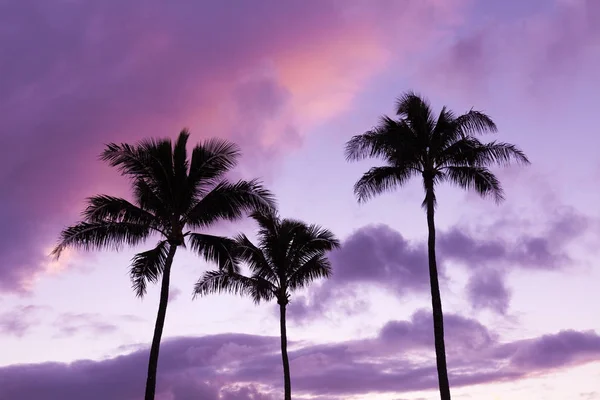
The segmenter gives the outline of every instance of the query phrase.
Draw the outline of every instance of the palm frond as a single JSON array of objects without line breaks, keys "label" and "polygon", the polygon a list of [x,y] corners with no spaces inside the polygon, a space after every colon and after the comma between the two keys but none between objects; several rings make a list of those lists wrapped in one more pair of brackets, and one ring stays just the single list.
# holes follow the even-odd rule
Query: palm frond
[{"label": "palm frond", "polygon": [[146,210],[154,214],[157,219],[164,221],[168,221],[173,213],[173,205],[151,186],[143,179],[134,179],[132,183],[133,189],[133,193],[136,203],[144,210]]},{"label": "palm frond", "polygon": [[250,215],[257,222],[258,226],[257,236],[258,246],[262,251],[267,261],[268,261],[279,281],[282,286],[285,274],[283,271],[287,266],[287,255],[291,244],[298,230],[303,229],[303,223],[290,219],[281,219],[277,211],[273,209],[262,212],[256,212]]},{"label": "palm frond", "polygon": [[116,143],[109,143],[100,156],[101,160],[108,162],[110,166],[118,168],[120,172],[124,175],[134,176],[140,178],[152,178],[151,172],[148,164],[150,161],[148,155],[141,152],[136,146],[125,143],[118,144]]},{"label": "palm frond", "polygon": [[194,296],[201,296],[216,293],[230,293],[235,295],[248,296],[252,298],[254,302],[258,304],[262,301],[267,301],[274,298],[274,287],[267,281],[257,278],[244,276],[238,273],[230,273],[222,270],[206,271],[195,285],[194,290]]},{"label": "palm frond", "polygon": [[247,236],[243,234],[239,234],[234,238],[236,245],[238,258],[245,263],[249,268],[253,276],[256,276],[271,282],[276,285],[279,284],[279,278],[271,263],[267,258],[262,249],[256,246],[249,240]]},{"label": "palm frond", "polygon": [[368,158],[372,158],[389,159],[391,155],[397,152],[399,147],[406,145],[407,139],[407,133],[403,126],[396,121],[384,115],[380,120],[379,124],[371,130],[359,135],[354,136],[345,144],[345,156],[347,161],[359,161]]},{"label": "palm frond", "polygon": [[110,143],[101,155],[101,159],[108,162],[112,166],[118,168],[122,175],[126,175],[135,180],[143,180],[150,189],[166,202],[173,204],[175,196],[174,193],[175,186],[174,177],[173,154],[172,144],[170,139],[146,139],[139,142],[135,145]]},{"label": "palm frond", "polygon": [[150,230],[148,226],[127,222],[81,222],[76,225],[67,228],[62,231],[60,235],[59,243],[54,249],[51,254],[57,259],[61,256],[62,251],[69,247],[89,250],[107,248],[116,250],[120,250],[124,244],[132,246],[142,243],[150,236]]},{"label": "palm frond", "polygon": [[521,164],[529,164],[529,160],[523,151],[513,144],[493,141],[485,144],[473,137],[465,137],[458,140],[444,150],[438,155],[437,162],[438,166],[442,167],[451,166],[476,166],[485,167],[493,165],[507,166],[514,162]]},{"label": "palm frond", "polygon": [[218,138],[211,138],[199,144],[193,149],[190,166],[188,180],[188,185],[196,190],[196,193],[201,193],[207,186],[211,186],[217,184],[217,180],[221,178],[236,165],[241,154],[240,148],[234,143]]},{"label": "palm frond", "polygon": [[235,183],[222,182],[202,198],[187,214],[185,218],[187,224],[194,228],[205,228],[211,225],[218,220],[228,220],[232,221],[240,218],[247,212],[252,212],[256,210],[263,210],[275,207],[276,203],[273,194],[267,189],[257,180],[245,181],[241,180]]},{"label": "palm frond", "polygon": [[491,118],[486,114],[480,111],[470,110],[470,111],[456,118],[454,122],[455,130],[464,136],[469,136],[477,134],[493,133],[497,133],[497,127]]},{"label": "palm frond", "polygon": [[495,175],[488,169],[484,167],[464,166],[450,166],[445,169],[446,180],[466,190],[475,190],[481,197],[492,197],[497,202],[504,200],[503,190],[499,181]]},{"label": "palm frond", "polygon": [[272,207],[274,208],[263,210],[258,210],[253,212],[249,215],[258,225],[259,229],[258,236],[265,235],[277,235],[280,228],[281,223],[281,219],[276,208]]},{"label": "palm frond", "polygon": [[434,132],[441,134],[448,131],[449,129],[453,129],[455,124],[456,117],[454,112],[445,106],[443,106],[437,119],[435,127]]},{"label": "palm frond", "polygon": [[429,102],[423,97],[410,90],[399,97],[396,102],[396,113],[399,117],[407,122],[410,127],[424,139],[428,139],[435,127],[435,119]]},{"label": "palm frond", "polygon": [[430,154],[436,157],[445,149],[461,137],[461,133],[457,130],[455,121],[456,119],[455,113],[444,106],[441,111],[436,122],[435,127],[432,134]]},{"label": "palm frond", "polygon": [[180,133],[174,145],[173,152],[173,167],[175,180],[179,189],[186,187],[186,182],[188,175],[189,161],[187,155],[187,143],[190,135],[188,129],[183,129]]},{"label": "palm frond", "polygon": [[340,246],[340,242],[330,230],[323,228],[315,224],[308,225],[303,223],[302,229],[297,232],[291,245],[287,259],[289,264],[294,268],[305,263],[316,256],[324,254]]},{"label": "palm frond", "polygon": [[363,203],[376,195],[391,191],[405,184],[411,177],[421,172],[413,168],[404,168],[393,166],[381,166],[372,168],[363,175],[354,185],[354,192],[358,199],[359,203]]},{"label": "palm frond", "polygon": [[472,154],[467,155],[472,158],[472,162],[474,165],[485,166],[493,165],[494,164],[504,166],[510,165],[513,161],[519,164],[529,164],[530,162],[524,152],[516,146],[512,144],[493,141],[477,147],[472,150]]},{"label": "palm frond", "polygon": [[218,268],[230,272],[239,272],[237,245],[234,240],[226,237],[196,233],[189,233],[188,237],[190,248],[207,261],[217,264]]},{"label": "palm frond", "polygon": [[88,204],[82,214],[83,219],[88,222],[124,222],[131,223],[153,227],[157,226],[156,218],[150,213],[124,199],[107,195],[98,195],[87,198]]},{"label": "palm frond", "polygon": [[155,248],[135,255],[132,260],[130,271],[130,275],[132,283],[132,287],[138,297],[142,297],[146,294],[147,282],[156,283],[158,280],[164,269],[169,253],[170,246],[167,241],[164,240],[159,242]]},{"label": "palm frond", "polygon": [[332,271],[331,264],[327,257],[323,254],[317,254],[296,268],[287,278],[287,282],[289,289],[294,290],[308,286],[312,282],[321,278],[330,278]]},{"label": "palm frond", "polygon": [[339,247],[340,243],[333,232],[318,225],[314,224],[306,225],[306,236],[311,239],[308,242],[312,248],[316,248],[323,251],[329,251]]}]

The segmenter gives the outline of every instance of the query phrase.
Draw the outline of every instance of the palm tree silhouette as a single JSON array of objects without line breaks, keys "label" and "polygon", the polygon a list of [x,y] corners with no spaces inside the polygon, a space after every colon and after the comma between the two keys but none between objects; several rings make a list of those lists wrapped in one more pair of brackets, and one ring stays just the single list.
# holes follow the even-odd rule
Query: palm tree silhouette
[{"label": "palm tree silhouette", "polygon": [[[286,308],[292,292],[306,286],[316,279],[331,276],[331,265],[325,253],[339,246],[339,242],[331,232],[316,225],[308,225],[303,222],[291,219],[281,219],[274,210],[264,212],[255,212],[250,216],[259,224],[258,245],[254,245],[245,235],[241,234],[235,238],[235,262],[230,264],[231,268],[205,272],[195,286],[195,295],[204,295],[212,293],[228,292],[248,296],[258,303],[275,299],[279,305],[280,315],[281,349],[284,374],[284,400],[291,400],[291,377],[287,349]],[[245,276],[240,273],[239,262],[247,263],[252,276]]]},{"label": "palm tree silhouette", "polygon": [[374,196],[390,191],[407,183],[410,178],[417,176],[422,178],[426,197],[421,205],[426,209],[428,229],[428,254],[437,368],[441,400],[451,400],[447,370],[444,339],[443,316],[436,261],[434,212],[436,204],[435,189],[437,184],[447,182],[467,190],[473,190],[484,197],[492,196],[497,202],[503,200],[503,191],[499,180],[488,168],[493,164],[506,165],[513,161],[525,164],[529,163],[525,154],[514,145],[495,141],[483,143],[476,138],[475,134],[492,133],[498,130],[489,116],[481,112],[472,110],[458,117],[444,106],[436,120],[427,100],[412,92],[407,92],[398,99],[396,105],[397,120],[384,116],[375,128],[363,134],[354,136],[346,144],[345,153],[348,161],[356,161],[371,158],[381,159],[386,165],[371,168],[355,183],[354,191],[360,204]]},{"label": "palm tree silhouette", "polygon": [[194,147],[190,159],[187,153],[188,132],[183,130],[173,145],[170,139],[144,140],[135,145],[109,143],[101,156],[102,160],[119,169],[122,175],[130,178],[133,190],[134,204],[122,198],[105,195],[94,196],[87,199],[87,206],[82,214],[82,221],[62,231],[59,243],[52,253],[57,259],[65,248],[72,247],[88,250],[108,248],[118,250],[125,245],[133,246],[143,243],[152,236],[161,237],[155,248],[133,256],[130,272],[133,288],[137,296],[143,297],[146,292],[147,282],[155,283],[162,279],[159,305],[149,358],[145,395],[145,400],[153,400],[155,395],[157,369],[160,344],[167,309],[171,268],[177,248],[187,242],[190,247],[208,261],[213,262],[226,269],[231,259],[229,252],[231,239],[202,233],[193,233],[185,228],[204,230],[220,220],[235,220],[242,217],[244,213],[274,207],[275,202],[270,192],[257,180],[229,183],[223,176],[235,166],[241,150],[234,144],[220,139],[208,139]]}]

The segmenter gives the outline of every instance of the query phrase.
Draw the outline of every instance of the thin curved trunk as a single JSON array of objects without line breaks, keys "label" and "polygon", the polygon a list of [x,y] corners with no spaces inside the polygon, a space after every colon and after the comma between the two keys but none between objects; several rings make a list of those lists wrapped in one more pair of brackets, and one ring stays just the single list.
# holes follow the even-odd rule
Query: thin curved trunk
[{"label": "thin curved trunk", "polygon": [[164,270],[162,276],[161,290],[160,294],[159,307],[156,320],[149,358],[147,378],[145,392],[145,400],[154,400],[155,396],[157,371],[160,346],[165,320],[168,302],[169,293],[170,275],[171,269],[177,246],[170,245],[168,256],[165,262]]},{"label": "thin curved trunk", "polygon": [[291,380],[289,362],[287,351],[287,343],[286,320],[286,304],[280,304],[280,320],[281,342],[281,350],[283,366],[284,374],[284,400],[291,400]]},{"label": "thin curved trunk", "polygon": [[435,200],[433,188],[433,182],[426,183],[426,199],[428,232],[428,256],[433,315],[434,336],[436,356],[438,378],[441,400],[451,400],[447,368],[445,348],[443,319],[443,315],[437,268],[435,248],[435,229],[434,212]]}]

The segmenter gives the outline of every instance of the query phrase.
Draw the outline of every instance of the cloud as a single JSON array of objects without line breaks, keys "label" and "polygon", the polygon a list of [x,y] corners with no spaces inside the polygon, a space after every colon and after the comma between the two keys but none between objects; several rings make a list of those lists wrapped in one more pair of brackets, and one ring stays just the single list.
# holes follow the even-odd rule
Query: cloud
[{"label": "cloud", "polygon": [[26,335],[39,321],[39,313],[47,309],[46,307],[33,305],[29,305],[25,306],[19,306],[10,311],[0,314],[0,333],[7,335],[13,335],[19,337]]},{"label": "cloud", "polygon": [[550,91],[561,94],[561,98],[573,83],[573,77],[590,78],[598,68],[597,48],[600,43],[600,30],[596,22],[600,17],[600,7],[595,0],[556,0],[552,2],[540,2],[534,13],[529,12],[504,19],[497,8],[516,9],[514,2],[506,2],[496,5],[481,6],[481,13],[478,18],[487,22],[483,25],[474,23],[472,28],[454,35],[454,43],[439,55],[436,60],[420,70],[420,76],[423,83],[464,92],[468,92],[470,99],[475,94],[490,94],[504,85],[542,101],[548,98]]},{"label": "cloud", "polygon": [[182,293],[181,289],[175,287],[171,287],[169,293],[169,302],[173,302],[177,300],[181,295]]},{"label": "cloud", "polygon": [[[379,337],[386,346],[391,345],[395,347],[431,349],[434,345],[431,326],[432,322],[432,316],[430,311],[426,310],[418,310],[412,316],[410,321],[390,321],[381,329]],[[447,313],[445,316],[444,324],[447,331],[446,340],[452,344],[452,349],[449,349],[448,354],[459,354],[470,351],[475,351],[487,348],[495,342],[497,337],[493,334],[484,326],[475,320],[463,317],[457,314]]]},{"label": "cloud", "polygon": [[[444,258],[462,263],[470,268],[476,269],[500,265],[512,268],[523,268],[543,270],[561,269],[573,261],[568,252],[568,245],[573,241],[586,233],[589,226],[589,219],[571,209],[557,210],[540,228],[531,229],[531,222],[508,216],[500,218],[488,226],[456,227],[442,234],[438,240],[438,253]],[[499,235],[504,230],[504,235]]]},{"label": "cloud", "polygon": [[438,254],[442,260],[460,264],[468,268],[472,274],[466,286],[467,296],[474,310],[487,309],[506,315],[510,304],[511,292],[506,283],[506,278],[512,271],[520,269],[539,271],[563,271],[575,262],[572,256],[570,245],[588,233],[591,225],[591,220],[569,208],[562,207],[555,210],[551,217],[541,225],[506,215],[487,226],[456,227],[442,233],[438,240]]},{"label": "cloud", "polygon": [[124,323],[139,322],[141,318],[131,315],[122,315],[109,317],[111,322],[106,322],[107,318],[99,314],[89,313],[62,313],[56,319],[53,325],[57,329],[56,337],[67,337],[79,334],[86,334],[93,338],[99,335],[105,335],[114,333],[120,330],[120,326]]},{"label": "cloud", "polygon": [[[433,347],[432,321],[428,312],[422,310],[416,312],[409,321],[389,321],[375,337],[338,343],[304,344],[291,343],[290,355],[294,390],[299,399],[309,395],[322,396],[330,400],[340,400],[352,395],[375,393],[401,393],[410,391],[435,389],[437,385]],[[186,400],[190,399],[271,400],[278,398],[281,390],[281,370],[278,338],[237,334],[221,334],[209,336],[172,339],[165,341],[161,349],[158,389],[159,399]],[[477,321],[454,314],[447,314],[447,342],[451,384],[455,387],[472,384],[522,379],[532,374],[539,374],[600,359],[600,336],[593,332],[566,331],[525,340],[502,342]],[[99,361],[80,361],[69,364],[49,363],[29,365],[16,365],[0,368],[1,400],[20,398],[44,398],[50,400],[71,398],[139,400],[143,387],[147,350],[143,349],[116,358]]]},{"label": "cloud", "polygon": [[545,335],[535,340],[525,341],[515,353],[511,360],[512,365],[522,369],[549,369],[558,368],[586,360],[596,360],[600,354],[600,338],[594,331],[582,332],[567,330],[555,335]]},{"label": "cloud", "polygon": [[387,5],[363,7],[360,1],[313,0],[284,2],[269,0],[256,4],[238,0],[233,7],[217,0],[171,4],[156,0],[143,1],[61,2],[50,7],[46,1],[13,2],[4,6],[0,19],[0,47],[5,58],[0,79],[0,150],[0,184],[4,189],[0,194],[0,291],[18,291],[47,265],[47,247],[52,245],[60,228],[75,219],[83,197],[101,191],[123,192],[125,181],[117,181],[114,174],[96,161],[104,143],[111,141],[134,141],[147,136],[172,136],[185,126],[190,126],[194,141],[207,136],[223,136],[242,144],[246,155],[239,172],[244,176],[265,173],[281,153],[302,141],[302,133],[312,125],[343,112],[369,78],[386,66],[388,38],[393,38],[393,49],[400,54],[415,45],[404,33],[408,26],[422,47],[435,38],[437,27],[444,25],[454,11],[447,3],[432,0],[403,3],[401,15],[385,13]]},{"label": "cloud", "polygon": [[101,335],[112,334],[119,331],[123,324],[137,323],[143,320],[135,315],[122,315],[104,316],[100,314],[90,313],[61,313],[57,315],[53,312],[52,308],[47,306],[29,305],[24,306],[16,306],[12,310],[0,314],[0,333],[20,337],[24,337],[33,331],[35,327],[39,326],[52,316],[52,321],[50,325],[54,331],[54,337],[67,337],[84,334],[95,338]]},{"label": "cloud", "polygon": [[385,225],[374,225],[360,228],[343,241],[341,248],[332,252],[329,257],[332,263],[333,271],[332,277],[313,290],[308,297],[293,297],[289,306],[290,318],[300,321],[322,314],[325,309],[330,307],[335,303],[334,309],[351,313],[366,306],[358,295],[362,288],[367,285],[385,289],[399,296],[406,294],[428,290],[429,284],[426,249],[422,243],[411,243],[398,232]]},{"label": "cloud", "polygon": [[[466,287],[467,297],[475,310],[488,309],[501,314],[507,314],[512,293],[504,280],[511,271],[522,269],[541,271],[562,271],[574,262],[570,250],[570,244],[588,233],[591,220],[569,208],[564,207],[556,209],[552,216],[542,224],[506,214],[488,224],[452,227],[447,230],[438,232],[436,248],[440,281],[444,282],[447,267],[459,265],[465,267],[471,275]],[[299,323],[322,317],[328,308],[347,315],[366,309],[368,305],[364,293],[366,287],[375,287],[399,297],[429,292],[429,277],[426,245],[425,241],[409,241],[399,232],[383,224],[359,228],[343,241],[341,248],[329,254],[334,272],[329,279],[312,287],[307,294],[292,297],[289,307],[289,317]]]},{"label": "cloud", "polygon": [[469,279],[466,290],[469,301],[474,309],[490,309],[500,314],[506,314],[508,310],[510,301],[511,294],[510,289],[507,288],[504,276],[499,271],[493,270],[486,270],[479,272],[475,272]]}]

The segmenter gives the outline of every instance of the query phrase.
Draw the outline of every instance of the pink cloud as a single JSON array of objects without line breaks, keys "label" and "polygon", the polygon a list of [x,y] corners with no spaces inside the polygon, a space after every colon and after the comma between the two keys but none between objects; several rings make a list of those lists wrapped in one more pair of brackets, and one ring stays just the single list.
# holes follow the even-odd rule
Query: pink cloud
[{"label": "pink cloud", "polygon": [[[0,290],[18,290],[46,261],[46,251],[61,226],[73,219],[83,197],[95,192],[109,190],[122,191],[125,183],[95,160],[104,143],[111,141],[131,141],[150,136],[172,136],[185,126],[192,128],[193,139],[209,136],[225,136],[238,142],[246,151],[242,174],[265,173],[279,154],[292,146],[297,146],[309,125],[342,112],[369,78],[385,66],[387,34],[398,39],[396,26],[410,23],[416,36],[433,37],[437,22],[451,13],[444,1],[405,2],[401,15],[386,14],[386,4],[365,9],[360,1],[265,1],[257,5],[239,1],[234,8],[217,1],[173,5],[155,0],[123,3],[113,0],[98,3],[66,2],[50,7],[44,0],[6,5],[0,18],[0,46],[3,52],[0,109],[1,148],[0,183],[6,189],[1,192]],[[412,39],[394,40],[394,51],[401,52],[411,47]]]}]

